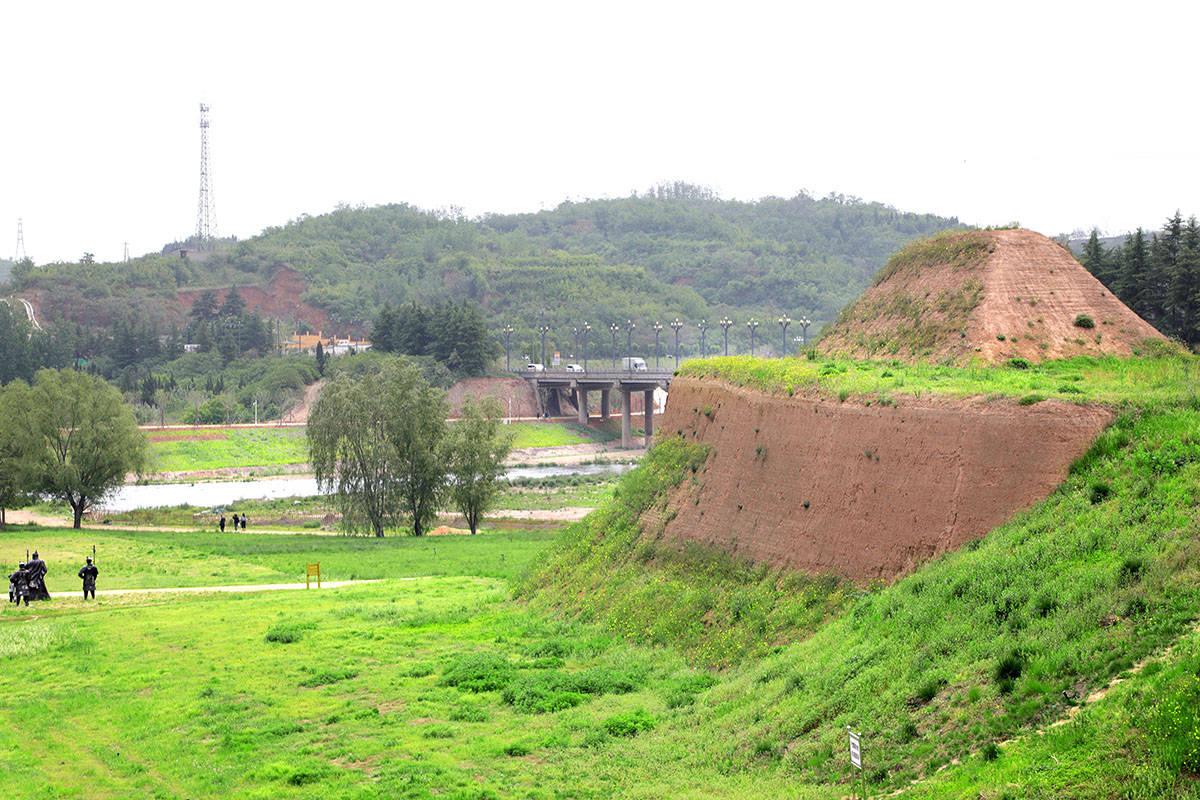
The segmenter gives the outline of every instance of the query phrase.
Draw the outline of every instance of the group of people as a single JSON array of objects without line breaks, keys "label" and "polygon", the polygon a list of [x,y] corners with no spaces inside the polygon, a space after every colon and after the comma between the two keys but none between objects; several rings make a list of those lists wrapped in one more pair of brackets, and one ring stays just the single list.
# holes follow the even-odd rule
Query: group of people
[{"label": "group of people", "polygon": [[[240,525],[241,530],[246,530],[247,519],[245,514],[242,513],[239,520],[239,516],[236,512],[232,514],[231,522],[234,531],[237,531]],[[227,521],[223,513],[220,517],[218,525],[221,532],[225,532]]]},{"label": "group of people", "polygon": [[[34,551],[27,562],[19,562],[17,571],[9,575],[10,585],[9,590],[10,602],[20,605],[23,600],[28,607],[30,600],[49,600],[50,596],[44,580],[48,570],[45,561],[40,558],[38,552]],[[85,564],[78,572],[78,576],[82,579],[84,599],[95,599],[95,588],[99,570],[93,562],[93,558],[88,556]]]}]

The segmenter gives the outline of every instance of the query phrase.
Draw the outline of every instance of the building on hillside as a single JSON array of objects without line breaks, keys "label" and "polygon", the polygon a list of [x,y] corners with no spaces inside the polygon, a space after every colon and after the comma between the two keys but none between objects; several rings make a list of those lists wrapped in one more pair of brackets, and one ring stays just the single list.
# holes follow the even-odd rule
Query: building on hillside
[{"label": "building on hillside", "polygon": [[317,334],[296,334],[289,340],[282,342],[282,349],[285,354],[306,353],[310,355],[315,355],[317,344],[320,343],[324,352],[328,355],[345,355],[370,349],[372,345],[370,340],[341,337],[334,335],[325,338],[320,330]]}]

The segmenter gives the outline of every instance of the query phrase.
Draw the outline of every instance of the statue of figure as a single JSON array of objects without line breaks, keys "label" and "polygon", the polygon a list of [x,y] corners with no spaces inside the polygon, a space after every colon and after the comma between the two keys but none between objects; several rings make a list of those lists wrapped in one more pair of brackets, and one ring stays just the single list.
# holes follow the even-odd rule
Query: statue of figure
[{"label": "statue of figure", "polygon": [[93,563],[92,557],[87,557],[85,566],[80,569],[78,575],[83,581],[83,594],[85,601],[90,593],[93,600],[95,599],[95,587],[98,574],[98,569]]},{"label": "statue of figure", "polygon": [[17,571],[9,575],[10,583],[14,588],[14,601],[19,606],[23,598],[27,607],[29,603],[29,594],[28,573],[26,567],[26,563],[20,561]]},{"label": "statue of figure", "polygon": [[39,556],[38,552],[34,551],[31,559],[26,565],[26,571],[28,576],[29,598],[33,600],[49,600],[50,598],[44,579],[48,571],[46,564]]}]

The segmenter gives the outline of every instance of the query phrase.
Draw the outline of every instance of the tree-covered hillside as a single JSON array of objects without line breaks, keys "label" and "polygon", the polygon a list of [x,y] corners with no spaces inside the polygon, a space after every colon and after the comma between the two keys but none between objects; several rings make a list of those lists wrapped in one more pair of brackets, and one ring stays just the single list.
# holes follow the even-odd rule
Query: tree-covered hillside
[{"label": "tree-covered hillside", "polygon": [[[95,324],[129,311],[125,299],[135,297],[140,317],[162,325],[178,310],[169,304],[176,288],[266,283],[279,264],[290,265],[310,281],[304,300],[326,309],[339,328],[358,326],[366,330],[383,304],[475,300],[493,324],[513,323],[523,344],[531,340],[539,311],[552,329],[549,343],[571,350],[569,326],[587,319],[597,331],[632,318],[637,325],[634,342],[653,342],[650,323],[678,318],[690,323],[729,314],[737,324],[730,339],[741,342],[749,315],[770,322],[779,314],[806,315],[820,326],[860,292],[888,255],[909,241],[958,224],[956,219],[901,212],[883,205],[835,195],[818,200],[806,194],[748,202],[724,200],[699,187],[673,183],[627,198],[564,203],[551,211],[469,219],[456,212],[426,212],[404,204],[364,208],[341,208],[331,213],[298,219],[241,242],[230,242],[205,261],[153,254],[122,265],[62,264],[15,272],[16,287],[42,290],[44,314]],[[695,353],[696,330],[691,325],[683,331],[684,352]]]}]

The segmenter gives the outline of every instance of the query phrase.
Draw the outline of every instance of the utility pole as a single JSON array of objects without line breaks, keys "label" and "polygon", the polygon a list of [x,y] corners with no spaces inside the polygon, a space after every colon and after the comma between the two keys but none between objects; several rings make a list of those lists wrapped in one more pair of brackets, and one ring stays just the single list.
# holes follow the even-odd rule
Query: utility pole
[{"label": "utility pole", "polygon": [[209,122],[208,118],[209,106],[201,102],[200,107],[201,152],[199,198],[196,231],[195,236],[198,250],[210,250],[214,239],[218,236],[214,203],[208,137]]}]

